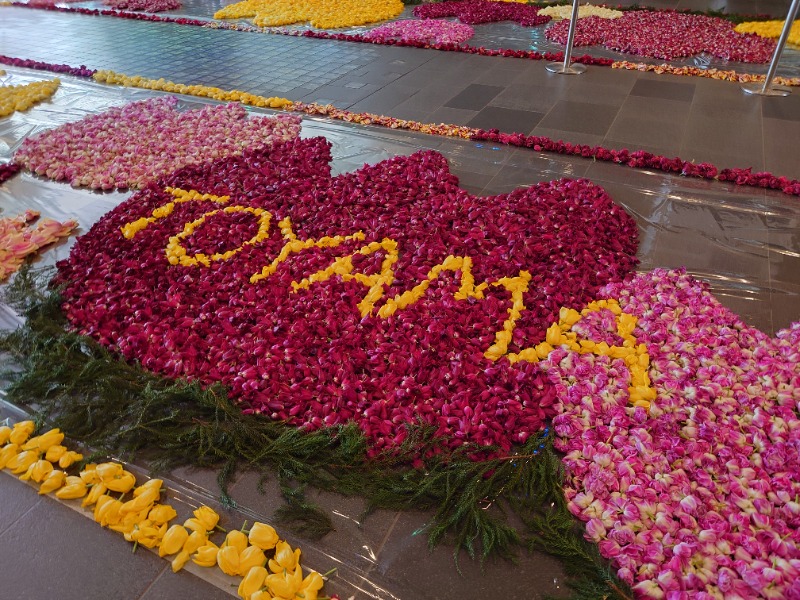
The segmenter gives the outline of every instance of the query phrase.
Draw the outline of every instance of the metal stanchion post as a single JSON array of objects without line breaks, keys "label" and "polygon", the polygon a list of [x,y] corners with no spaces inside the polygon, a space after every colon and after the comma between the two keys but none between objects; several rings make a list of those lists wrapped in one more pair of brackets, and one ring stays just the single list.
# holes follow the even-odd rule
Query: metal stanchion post
[{"label": "metal stanchion post", "polygon": [[571,56],[574,40],[576,25],[578,20],[579,4],[579,0],[573,0],[573,4],[567,42],[564,54],[564,59],[563,64],[558,62],[551,62],[546,65],[547,70],[554,73],[565,74],[580,74],[586,71],[586,66],[579,64],[570,65]]},{"label": "metal stanchion post", "polygon": [[745,93],[769,96],[788,96],[791,92],[790,88],[783,86],[771,86],[783,50],[800,5],[800,0],[793,0],[774,53],[763,85],[758,82],[743,84],[742,89]]}]

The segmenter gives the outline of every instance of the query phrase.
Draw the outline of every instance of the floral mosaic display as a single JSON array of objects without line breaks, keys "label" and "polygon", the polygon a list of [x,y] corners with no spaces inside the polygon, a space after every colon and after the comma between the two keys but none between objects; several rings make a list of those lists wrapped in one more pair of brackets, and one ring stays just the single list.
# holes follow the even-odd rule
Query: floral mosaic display
[{"label": "floral mosaic display", "polygon": [[618,300],[622,310],[639,318],[634,333],[650,350],[650,374],[658,396],[649,409],[629,406],[625,371],[602,357],[553,352],[548,360],[563,381],[558,387],[562,413],[553,420],[567,472],[566,493],[572,512],[586,523],[586,534],[614,564],[621,579],[632,585],[640,598],[796,598],[800,596],[798,532],[800,527],[800,463],[796,449],[800,440],[800,420],[796,414],[800,390],[800,322],[781,332],[773,339],[749,326],[714,299],[705,286],[680,271],[655,270],[621,284],[610,284],[599,293]]},{"label": "floral mosaic display", "polygon": [[13,157],[15,161],[37,174],[58,181],[67,181],[74,186],[85,186],[94,189],[140,188],[154,178],[182,166],[239,153],[248,148],[255,148],[296,137],[300,129],[299,118],[288,115],[248,119],[245,109],[239,104],[216,105],[183,112],[177,110],[178,98],[168,96],[133,103],[56,128],[25,140]]},{"label": "floral mosaic display", "polygon": [[451,447],[467,442],[507,449],[536,432],[553,412],[552,385],[537,363],[550,349],[546,334],[564,307],[581,309],[602,284],[621,279],[634,266],[637,232],[634,220],[612,202],[602,189],[584,180],[548,182],[492,198],[475,198],[459,188],[442,155],[429,150],[331,178],[329,144],[322,138],[295,141],[182,170],[147,188],[107,215],[77,242],[68,261],[60,265],[60,280],[66,283],[63,310],[75,327],[151,370],[167,376],[225,383],[246,410],[310,429],[356,421],[364,431],[374,452],[400,444],[414,423],[433,425]]},{"label": "floral mosaic display", "polygon": [[[576,26],[574,46],[601,45],[620,52],[669,60],[706,52],[723,59],[748,63],[768,63],[775,48],[774,41],[753,35],[741,34],[734,31],[734,26],[731,22],[718,18],[667,11],[631,11],[616,19],[606,19],[591,17],[579,20]],[[564,20],[553,24],[546,31],[547,39],[566,45],[569,21]]]},{"label": "floral mosaic display", "polygon": [[420,21],[416,20],[404,20],[388,23],[371,30],[364,35],[365,39],[382,41],[398,39],[407,42],[417,42],[443,44],[459,44],[469,39],[474,34],[474,30],[471,26],[444,20],[429,19]]},{"label": "floral mosaic display", "polygon": [[225,6],[214,14],[214,19],[233,19],[252,18],[255,25],[263,27],[277,26],[308,22],[314,27],[326,29],[363,25],[391,19],[401,14],[404,6],[401,0],[342,0],[327,2],[318,2],[311,0],[243,0],[243,1]]},{"label": "floral mosaic display", "polygon": [[448,17],[457,17],[462,23],[471,24],[477,24],[510,20],[529,27],[540,25],[550,21],[550,17],[540,15],[538,7],[519,3],[495,2],[488,0],[446,0],[442,2],[423,4],[414,8],[413,12],[415,16],[421,19],[436,19]]},{"label": "floral mosaic display", "polygon": [[8,116],[17,111],[25,111],[34,105],[42,101],[50,98],[56,91],[60,84],[60,79],[55,79],[51,81],[41,81],[20,85],[4,86],[0,87],[0,118]]},{"label": "floral mosaic display", "polygon": [[78,224],[73,220],[69,220],[62,223],[49,218],[45,218],[38,221],[35,228],[29,226],[38,219],[40,213],[28,209],[24,214],[13,218],[0,218],[0,281],[3,281],[20,268],[26,258],[34,254],[41,248],[51,244],[62,238],[68,237]]},{"label": "floral mosaic display", "polygon": [[153,13],[176,9],[182,6],[180,0],[103,0],[104,4],[114,9],[140,11]]}]

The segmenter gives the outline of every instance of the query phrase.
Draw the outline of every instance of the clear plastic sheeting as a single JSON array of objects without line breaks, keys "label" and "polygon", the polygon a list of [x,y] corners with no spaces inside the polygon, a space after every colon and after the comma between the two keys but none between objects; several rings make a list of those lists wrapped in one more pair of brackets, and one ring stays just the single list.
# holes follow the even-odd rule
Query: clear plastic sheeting
[{"label": "clear plastic sheeting", "polygon": [[[395,156],[430,148],[443,154],[466,190],[486,197],[560,177],[587,177],[601,186],[638,221],[640,234],[640,269],[685,266],[689,272],[708,282],[716,296],[750,323],[770,334],[800,319],[800,200],[778,193],[679,176],[510,147],[304,117],[301,136],[325,136],[332,144],[334,173],[342,173]],[[307,566],[321,572],[338,568],[325,590],[343,597],[426,600],[441,597],[444,589],[450,598],[500,597],[519,600],[563,592],[558,562],[544,555],[524,555],[517,566],[497,560],[481,568],[463,558],[460,575],[453,562],[451,548],[442,547],[427,555],[425,530],[428,514],[380,511],[365,518],[362,500],[320,493],[311,497],[332,514],[336,530],[318,542],[292,540],[303,548]],[[126,102],[152,97],[156,92],[106,86],[62,76],[62,85],[52,100],[0,121],[0,160],[7,161],[25,137]],[[13,216],[30,207],[54,219],[78,218],[80,234],[131,194],[118,192],[96,193],[45,180],[24,171],[0,187],[1,216]],[[266,480],[266,496],[258,492],[260,473],[239,473],[230,491],[244,518],[266,521],[281,501],[275,480]],[[215,474],[204,471],[180,471],[170,476],[177,497],[186,497],[188,503],[213,500],[217,495]],[[73,237],[43,251],[34,262],[37,266],[50,265],[67,256]],[[10,68],[9,85],[52,77],[48,74]],[[179,107],[189,110],[207,102],[182,96]],[[11,327],[18,317],[3,306],[0,323]],[[539,582],[535,591],[519,583],[525,580]],[[249,108],[254,115],[272,112]]]}]

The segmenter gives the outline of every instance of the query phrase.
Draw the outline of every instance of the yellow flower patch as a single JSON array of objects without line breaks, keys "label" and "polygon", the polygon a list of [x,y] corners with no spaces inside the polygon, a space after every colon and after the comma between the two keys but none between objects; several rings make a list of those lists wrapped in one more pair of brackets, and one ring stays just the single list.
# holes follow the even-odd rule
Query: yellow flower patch
[{"label": "yellow flower patch", "polygon": [[[735,27],[735,31],[739,33],[754,33],[761,37],[774,38],[776,39],[780,37],[785,21],[777,20],[757,22],[747,22],[741,23]],[[800,46],[800,21],[795,21],[792,26],[787,40],[789,44]]]},{"label": "yellow flower patch", "polygon": [[5,117],[10,115],[16,111],[24,111],[39,102],[47,99],[51,97],[59,87],[60,83],[60,79],[55,79],[51,81],[41,81],[23,85],[0,87],[0,117]]},{"label": "yellow flower patch", "polygon": [[238,90],[228,91],[215,87],[200,85],[189,85],[179,84],[163,79],[154,80],[140,76],[129,76],[106,70],[98,70],[92,77],[96,82],[162,91],[209,98],[222,101],[233,101],[248,105],[264,108],[281,108],[289,106],[292,102],[284,98],[276,97],[265,97]]},{"label": "yellow flower patch", "polygon": [[404,6],[401,0],[331,0],[323,2],[318,0],[245,0],[225,7],[213,15],[217,19],[231,19],[252,18],[255,25],[263,27],[278,26],[309,22],[314,28],[329,29],[361,25],[391,19],[401,14]]}]

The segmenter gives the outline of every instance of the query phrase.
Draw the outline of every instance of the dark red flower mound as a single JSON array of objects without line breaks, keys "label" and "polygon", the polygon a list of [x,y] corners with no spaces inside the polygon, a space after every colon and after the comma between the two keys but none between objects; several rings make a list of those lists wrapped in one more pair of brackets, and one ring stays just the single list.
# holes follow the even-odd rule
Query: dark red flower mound
[{"label": "dark red flower mound", "polygon": [[[579,20],[576,25],[574,46],[601,45],[620,52],[669,60],[706,52],[723,59],[748,63],[765,63],[769,61],[775,48],[775,41],[752,34],[741,34],[734,31],[735,25],[731,22],[721,18],[667,11],[628,11],[621,18],[609,19],[592,16]],[[563,44],[567,43],[569,20],[565,19],[550,26],[545,33],[548,39]]]},{"label": "dark red flower mound", "polygon": [[553,415],[554,392],[549,378],[536,362],[511,363],[506,358],[485,356],[508,331],[509,343],[498,353],[515,352],[540,342],[562,306],[581,308],[603,284],[620,280],[635,267],[636,223],[599,187],[586,180],[556,180],[490,198],[475,197],[460,189],[443,156],[431,150],[395,158],[332,178],[329,143],[323,138],[295,141],[180,170],[136,194],[104,217],[76,243],[69,259],[60,263],[58,280],[65,283],[63,310],[77,329],[162,375],[226,384],[245,410],[311,429],[354,420],[364,429],[374,452],[399,444],[407,435],[407,424],[431,423],[450,447],[469,442],[506,449],[541,429],[543,420]]}]

